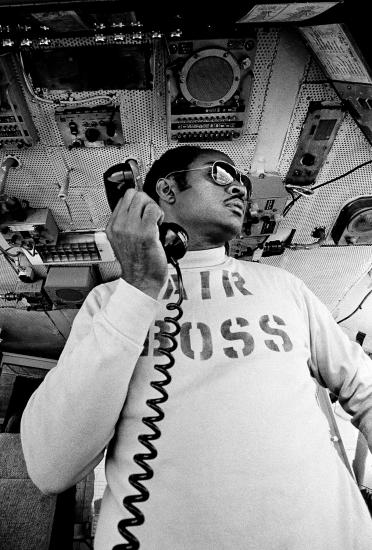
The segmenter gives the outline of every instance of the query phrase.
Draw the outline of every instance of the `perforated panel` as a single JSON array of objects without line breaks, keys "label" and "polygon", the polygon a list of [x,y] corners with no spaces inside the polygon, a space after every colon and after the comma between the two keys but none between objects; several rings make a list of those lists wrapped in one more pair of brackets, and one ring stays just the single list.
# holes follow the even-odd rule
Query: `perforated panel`
[{"label": "perforated panel", "polygon": [[[91,104],[106,103],[108,93],[115,94],[120,107],[125,145],[120,148],[68,149],[64,147],[54,116],[54,106],[28,99],[28,103],[41,141],[33,148],[13,151],[21,158],[22,169],[9,173],[6,189],[7,193],[30,201],[31,206],[50,208],[60,230],[105,228],[110,214],[104,192],[102,174],[111,165],[132,157],[137,158],[143,178],[153,161],[169,148],[166,132],[164,45],[161,39],[152,40],[153,55],[151,62],[154,86],[153,90],[141,91],[120,90],[74,93],[75,98],[96,98]],[[334,304],[343,289],[356,276],[369,259],[370,247],[333,248],[309,251],[287,251],[283,257],[263,258],[264,262],[280,265],[301,276],[327,304]],[[258,30],[258,46],[253,70],[254,76],[246,134],[238,141],[209,143],[207,147],[214,147],[228,154],[242,171],[248,171],[255,148],[272,69],[275,64],[279,29]],[[282,223],[282,227],[296,227],[295,242],[313,241],[310,235],[315,226],[324,225],[329,229],[338,213],[342,203],[349,197],[370,192],[371,168],[367,167],[343,179],[319,190],[313,197],[299,200]],[[284,178],[295,152],[299,135],[310,101],[339,100],[332,88],[323,82],[324,75],[314,61],[310,65],[306,83],[301,87],[278,168],[280,174]],[[326,163],[317,179],[317,184],[343,173],[359,163],[371,158],[370,147],[349,115],[340,129]],[[0,292],[13,291],[19,279],[2,257],[0,263]],[[72,219],[65,204],[58,198],[58,192],[66,173],[71,168],[68,201]],[[103,280],[115,279],[120,273],[119,263],[99,264]],[[56,41],[65,46],[78,46],[94,45],[93,39],[80,39]],[[45,93],[45,98],[67,100],[66,92]],[[36,267],[37,274],[45,276],[46,267]],[[127,37],[123,43],[134,43]],[[6,301],[0,301],[0,305],[9,305]],[[6,153],[1,152],[0,163]],[[107,43],[113,43],[112,36]]]},{"label": "perforated panel", "polygon": [[368,246],[360,246],[358,247],[324,247],[314,250],[288,250],[279,259],[263,258],[262,262],[278,266],[292,273],[304,281],[307,285],[327,306],[333,312],[341,299],[354,281],[358,280],[372,264],[372,248]]},{"label": "perforated panel", "polygon": [[279,36],[279,30],[274,28],[260,29],[257,34],[257,48],[253,70],[254,78],[250,101],[250,107],[246,132],[250,134],[256,134],[258,133],[264,107],[267,91],[270,81],[270,76],[277,51]]},{"label": "perforated panel", "polygon": [[305,81],[309,83],[312,82],[324,82],[328,80],[324,73],[322,69],[317,63],[314,57],[310,60],[306,77]]},{"label": "perforated panel", "polygon": [[153,50],[154,52],[152,66],[152,71],[154,82],[153,90],[152,94],[151,117],[149,122],[151,134],[150,145],[150,164],[155,160],[154,153],[154,146],[158,146],[167,143],[166,110],[166,94],[165,77],[165,50],[161,41],[159,40],[154,40],[153,45]]}]

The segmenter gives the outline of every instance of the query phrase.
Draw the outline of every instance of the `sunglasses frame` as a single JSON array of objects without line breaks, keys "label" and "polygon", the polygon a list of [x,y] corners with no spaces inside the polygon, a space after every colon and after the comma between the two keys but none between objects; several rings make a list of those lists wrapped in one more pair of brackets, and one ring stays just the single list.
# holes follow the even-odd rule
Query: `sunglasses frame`
[{"label": "sunglasses frame", "polygon": [[[225,184],[217,182],[213,175],[214,168],[216,164],[219,165],[226,165],[233,170],[236,176],[232,176],[235,182],[236,181],[247,189],[249,194],[251,190],[251,182],[249,178],[246,174],[242,174],[235,166],[231,164],[226,161],[220,160],[216,160],[211,164],[203,165],[203,166],[191,169],[186,169],[182,170],[174,171],[166,175],[164,178],[165,179],[175,174],[206,169],[207,168],[211,168],[211,177],[214,183],[219,186],[224,187],[231,184],[233,182],[225,183]],[[243,177],[247,179],[247,185],[242,181]],[[230,172],[226,171],[230,174]]]}]

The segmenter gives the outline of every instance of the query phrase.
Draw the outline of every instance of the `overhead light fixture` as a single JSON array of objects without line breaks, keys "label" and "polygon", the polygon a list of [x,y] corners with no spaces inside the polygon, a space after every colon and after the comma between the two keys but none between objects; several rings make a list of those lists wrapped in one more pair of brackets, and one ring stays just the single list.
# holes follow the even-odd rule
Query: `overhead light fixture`
[{"label": "overhead light fixture", "polygon": [[136,40],[141,40],[143,39],[143,35],[142,31],[137,31],[132,34],[132,38]]},{"label": "overhead light fixture", "polygon": [[30,47],[32,44],[32,40],[28,38],[25,38],[21,40],[20,45],[22,47]]},{"label": "overhead light fixture", "polygon": [[44,37],[39,39],[39,45],[42,46],[49,46],[51,44],[51,40],[48,38],[46,37]]},{"label": "overhead light fixture", "polygon": [[97,43],[102,43],[106,41],[106,36],[102,34],[96,34],[94,37],[94,41]]},{"label": "overhead light fixture", "polygon": [[13,44],[15,44],[13,40],[9,38],[4,38],[6,39],[3,39],[2,43],[3,47],[11,47],[15,45]]}]

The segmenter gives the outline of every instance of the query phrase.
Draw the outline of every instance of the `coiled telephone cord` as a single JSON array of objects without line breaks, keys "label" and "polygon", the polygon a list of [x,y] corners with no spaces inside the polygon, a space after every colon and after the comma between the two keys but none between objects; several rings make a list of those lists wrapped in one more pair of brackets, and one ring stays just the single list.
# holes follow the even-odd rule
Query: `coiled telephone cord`
[{"label": "coiled telephone cord", "polygon": [[184,290],[181,272],[177,261],[169,259],[177,271],[179,296],[177,303],[170,303],[165,307],[170,311],[177,310],[177,315],[164,318],[165,323],[173,325],[175,331],[161,331],[161,336],[170,339],[171,345],[167,348],[159,347],[157,351],[168,358],[168,363],[162,365],[154,364],[154,369],[164,374],[164,379],[159,381],[153,381],[149,384],[160,393],[160,397],[149,399],[145,402],[157,415],[142,417],[142,422],[154,433],[138,435],[138,440],[149,451],[144,453],[137,453],[133,458],[134,462],[143,469],[143,473],[131,474],[128,479],[130,484],[137,490],[136,494],[126,496],[123,500],[124,507],[131,513],[132,517],[120,520],[118,524],[118,531],[127,542],[113,546],[113,550],[139,550],[140,542],[128,528],[143,525],[145,517],[136,504],[147,501],[150,495],[148,490],[142,482],[149,480],[153,477],[154,473],[151,467],[147,462],[156,458],[158,452],[152,442],[158,440],[161,435],[160,429],[157,425],[164,419],[164,411],[159,407],[169,399],[165,388],[171,381],[169,370],[173,367],[175,360],[172,354],[176,349],[178,344],[176,338],[180,331],[179,321],[183,314],[182,305]]}]

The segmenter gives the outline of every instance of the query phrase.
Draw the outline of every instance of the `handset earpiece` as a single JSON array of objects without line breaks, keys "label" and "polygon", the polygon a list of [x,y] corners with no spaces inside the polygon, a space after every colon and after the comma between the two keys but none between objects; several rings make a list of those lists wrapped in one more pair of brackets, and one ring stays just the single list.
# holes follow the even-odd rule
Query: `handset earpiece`
[{"label": "handset earpiece", "polygon": [[[139,173],[137,161],[133,159],[129,159],[123,163],[116,164],[112,166],[104,172],[103,177],[105,188],[106,196],[111,212],[115,209],[117,203],[129,188],[136,188],[138,184]],[[137,176],[134,169],[137,164],[138,175]]]}]

